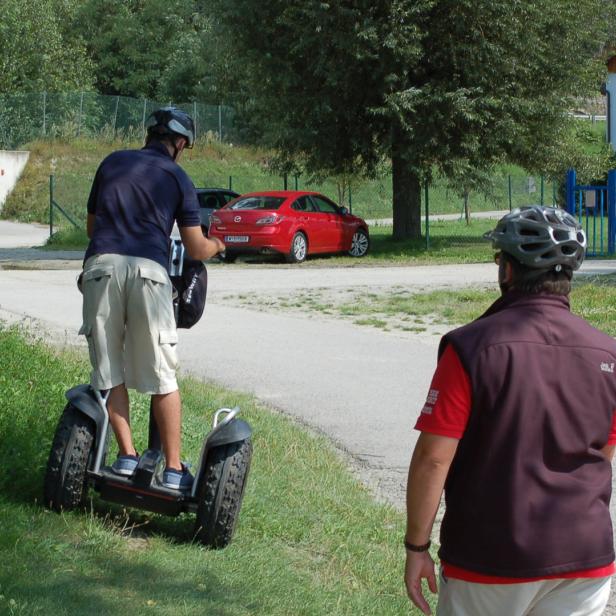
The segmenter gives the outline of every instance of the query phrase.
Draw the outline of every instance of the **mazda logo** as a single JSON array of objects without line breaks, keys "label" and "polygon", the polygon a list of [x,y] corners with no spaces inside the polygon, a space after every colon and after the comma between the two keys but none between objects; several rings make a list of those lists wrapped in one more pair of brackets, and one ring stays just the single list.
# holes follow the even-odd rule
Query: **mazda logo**
[{"label": "mazda logo", "polygon": [[233,221],[237,223],[241,221],[241,216],[235,216]]}]

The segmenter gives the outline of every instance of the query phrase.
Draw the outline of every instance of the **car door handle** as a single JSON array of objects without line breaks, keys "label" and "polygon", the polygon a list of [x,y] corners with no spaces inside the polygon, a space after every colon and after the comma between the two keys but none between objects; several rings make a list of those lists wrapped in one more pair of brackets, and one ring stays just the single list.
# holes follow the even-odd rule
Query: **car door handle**
[{"label": "car door handle", "polygon": [[302,216],[304,217],[300,217],[300,220],[303,222],[305,222],[309,220],[310,219],[306,216]]}]

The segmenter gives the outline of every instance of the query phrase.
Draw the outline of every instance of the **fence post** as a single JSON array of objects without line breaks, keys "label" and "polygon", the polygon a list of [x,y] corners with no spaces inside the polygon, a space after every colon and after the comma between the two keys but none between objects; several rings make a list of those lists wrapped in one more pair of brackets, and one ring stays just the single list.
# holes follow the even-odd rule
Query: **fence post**
[{"label": "fence post", "polygon": [[43,136],[47,135],[46,134],[46,96],[47,94],[45,90],[43,93],[43,118],[42,116],[43,121],[42,128]]},{"label": "fence post", "polygon": [[512,211],[512,186],[511,175],[508,175],[508,190],[509,206],[509,210]]},{"label": "fence post", "polygon": [[349,213],[352,214],[352,193],[351,186],[349,183]]},{"label": "fence post", "polygon": [[566,211],[572,215],[575,215],[575,195],[576,177],[576,173],[574,169],[568,169],[566,176]]},{"label": "fence post", "polygon": [[218,124],[219,132],[218,130],[219,137],[219,141],[222,142],[222,107],[220,103],[218,106]]},{"label": "fence post", "polygon": [[429,186],[427,181],[424,188],[425,199],[424,197],[425,203],[425,219],[426,241],[426,250],[429,250],[430,244],[429,221]]},{"label": "fence post", "polygon": [[608,180],[607,184],[608,188],[608,254],[613,255],[616,249],[616,170],[613,169],[608,172]]},{"label": "fence post", "polygon": [[113,137],[115,141],[116,136],[117,124],[117,120],[119,101],[119,96],[120,95],[116,96],[116,102],[114,115],[113,128]]},{"label": "fence post", "polygon": [[80,135],[81,123],[82,119],[83,107],[83,103],[84,95],[83,91],[81,92],[80,101],[78,124],[77,136],[79,137]]},{"label": "fence post", "polygon": [[197,105],[196,101],[193,101],[193,113],[194,133],[194,138],[196,142],[197,136]]},{"label": "fence post", "polygon": [[540,205],[544,207],[544,177],[542,174],[540,177]]},{"label": "fence post", "polygon": [[230,174],[229,179],[229,190],[232,190],[232,177]]},{"label": "fence post", "polygon": [[553,180],[552,182],[552,206],[555,207],[556,207],[557,203],[557,197],[556,184]]},{"label": "fence post", "polygon": [[287,173],[284,173],[283,178],[283,186],[284,186],[283,190],[288,190],[288,177]]},{"label": "fence post", "polygon": [[144,98],[143,110],[142,119],[142,138],[145,139],[145,126],[146,114],[147,98]]},{"label": "fence post", "polygon": [[49,180],[49,230],[50,228],[49,237],[53,236],[53,214],[54,192],[54,175],[50,173]]},{"label": "fence post", "polygon": [[294,185],[296,192],[298,189],[298,176],[296,173],[294,176]]}]

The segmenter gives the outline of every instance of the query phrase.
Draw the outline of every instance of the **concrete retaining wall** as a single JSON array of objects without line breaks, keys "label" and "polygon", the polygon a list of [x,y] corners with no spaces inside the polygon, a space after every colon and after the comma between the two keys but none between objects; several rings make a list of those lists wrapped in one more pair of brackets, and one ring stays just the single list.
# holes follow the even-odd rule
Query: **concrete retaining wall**
[{"label": "concrete retaining wall", "polygon": [[12,151],[0,150],[0,210],[1,210],[9,193],[11,192],[20,176],[29,158],[29,151]]}]

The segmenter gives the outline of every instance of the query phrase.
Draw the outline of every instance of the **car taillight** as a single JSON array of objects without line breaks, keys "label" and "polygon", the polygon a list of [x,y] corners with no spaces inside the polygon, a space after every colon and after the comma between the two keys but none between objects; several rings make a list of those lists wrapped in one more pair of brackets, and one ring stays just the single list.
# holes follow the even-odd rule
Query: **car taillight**
[{"label": "car taillight", "polygon": [[275,214],[258,219],[255,224],[259,225],[263,225],[276,224],[282,221],[283,217]]},{"label": "car taillight", "polygon": [[210,223],[213,224],[219,224],[221,223],[221,219],[218,217],[214,215],[211,215],[210,218]]}]

